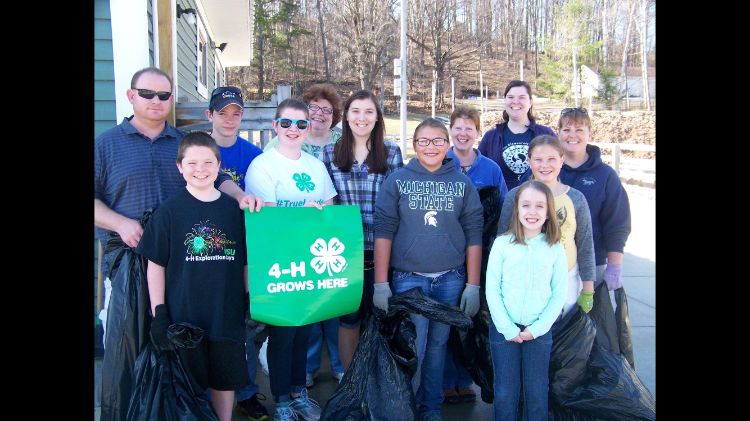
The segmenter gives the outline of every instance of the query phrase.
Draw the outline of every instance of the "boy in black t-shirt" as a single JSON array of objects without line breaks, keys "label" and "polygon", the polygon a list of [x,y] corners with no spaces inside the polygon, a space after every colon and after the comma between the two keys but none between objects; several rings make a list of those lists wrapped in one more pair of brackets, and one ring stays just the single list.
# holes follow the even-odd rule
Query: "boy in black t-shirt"
[{"label": "boy in black t-shirt", "polygon": [[186,188],[163,203],[154,213],[144,232],[137,251],[148,260],[147,276],[151,306],[154,316],[151,327],[152,340],[159,349],[172,349],[166,334],[167,327],[174,321],[190,323],[205,329],[204,340],[194,349],[176,349],[194,383],[202,389],[209,388],[212,405],[221,421],[231,421],[234,402],[234,391],[246,385],[249,379],[245,365],[245,299],[247,295],[247,276],[244,216],[234,199],[213,187],[220,165],[220,153],[214,140],[207,133],[195,132],[184,137],[180,144],[177,157],[177,167],[187,183]]}]

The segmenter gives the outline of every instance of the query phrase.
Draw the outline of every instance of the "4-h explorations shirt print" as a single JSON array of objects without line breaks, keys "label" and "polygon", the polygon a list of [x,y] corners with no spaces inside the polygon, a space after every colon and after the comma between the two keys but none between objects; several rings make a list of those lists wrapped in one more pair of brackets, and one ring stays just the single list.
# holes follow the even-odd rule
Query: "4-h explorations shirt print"
[{"label": "4-h explorations shirt print", "polygon": [[[351,313],[358,308],[362,293],[363,271],[363,238],[361,217],[358,206],[325,206],[322,211],[311,207],[293,208],[280,208],[268,207],[257,213],[245,212],[248,258],[248,271],[251,318],[257,321],[279,326],[300,326]],[[299,175],[298,188],[308,188],[303,174]]]},{"label": "4-h explorations shirt print", "polygon": [[201,221],[193,226],[191,232],[186,234],[184,242],[186,249],[185,261],[191,262],[196,261],[223,260],[234,261],[236,250],[233,246],[237,243],[226,238],[225,234],[207,220]]}]

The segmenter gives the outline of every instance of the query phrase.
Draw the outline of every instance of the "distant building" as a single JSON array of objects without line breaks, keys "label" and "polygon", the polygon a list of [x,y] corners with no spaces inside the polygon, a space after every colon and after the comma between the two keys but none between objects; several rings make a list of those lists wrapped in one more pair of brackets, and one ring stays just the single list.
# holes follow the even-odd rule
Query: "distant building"
[{"label": "distant building", "polygon": [[[596,97],[600,84],[600,77],[597,72],[585,65],[581,65],[580,72],[580,89],[581,97],[585,98],[590,97]],[[628,85],[628,97],[642,97],[642,79],[639,73],[634,75],[632,67],[627,77]],[[649,90],[649,97],[655,99],[655,76],[648,76]],[[620,95],[625,96],[624,76],[618,76],[618,84],[620,87]],[[649,74],[656,72],[654,68],[649,68]],[[575,88],[573,85],[572,88],[575,93]]]}]

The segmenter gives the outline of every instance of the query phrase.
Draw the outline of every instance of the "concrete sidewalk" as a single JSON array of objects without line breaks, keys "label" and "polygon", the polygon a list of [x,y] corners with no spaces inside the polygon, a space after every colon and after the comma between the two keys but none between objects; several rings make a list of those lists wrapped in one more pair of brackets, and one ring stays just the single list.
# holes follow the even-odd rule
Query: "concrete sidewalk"
[{"label": "concrete sidewalk", "polygon": [[655,221],[655,189],[626,185],[630,202],[632,231],[626,244],[622,280],[628,299],[628,307],[632,331],[636,372],[643,383],[656,399],[656,351],[655,346],[656,324],[656,297],[655,284],[656,280]]},{"label": "concrete sidewalk", "polygon": [[[632,231],[626,244],[623,268],[623,285],[628,296],[629,314],[631,323],[636,373],[648,390],[656,397],[655,305],[655,189],[626,185],[631,209]],[[447,421],[480,420],[492,420],[492,405],[484,403],[478,398],[476,403],[465,403],[453,405],[443,404],[442,417]],[[330,375],[330,367],[325,351],[319,375],[310,391],[311,396],[323,405],[335,390],[338,383]],[[269,398],[264,404],[272,415],[273,406],[268,378],[258,366],[257,381],[263,394]],[[95,359],[95,376],[96,380],[95,399],[95,421],[99,419],[99,407],[100,373],[101,359]],[[247,421],[246,417],[235,411],[232,421]],[[480,395],[480,389],[474,384],[475,391]]]}]

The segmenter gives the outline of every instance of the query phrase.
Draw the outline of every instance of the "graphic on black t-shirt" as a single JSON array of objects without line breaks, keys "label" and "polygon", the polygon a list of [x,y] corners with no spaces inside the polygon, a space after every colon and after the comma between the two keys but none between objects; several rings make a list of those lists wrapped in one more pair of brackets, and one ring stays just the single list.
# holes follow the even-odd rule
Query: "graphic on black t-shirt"
[{"label": "graphic on black t-shirt", "polygon": [[191,232],[187,233],[185,238],[184,245],[186,245],[186,261],[223,260],[234,260],[235,249],[227,247],[236,243],[235,241],[227,239],[225,234],[213,224],[209,220],[205,220],[193,225]]},{"label": "graphic on black t-shirt", "polygon": [[508,146],[502,153],[503,159],[508,168],[509,168],[516,174],[523,174],[528,168],[527,156],[528,152],[528,144],[517,144]]}]

